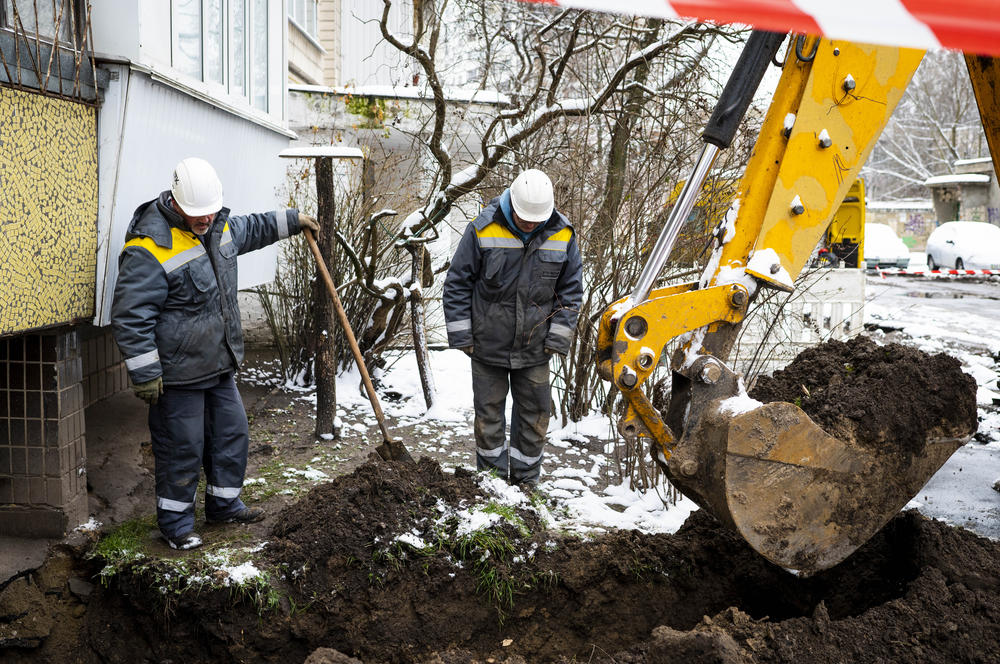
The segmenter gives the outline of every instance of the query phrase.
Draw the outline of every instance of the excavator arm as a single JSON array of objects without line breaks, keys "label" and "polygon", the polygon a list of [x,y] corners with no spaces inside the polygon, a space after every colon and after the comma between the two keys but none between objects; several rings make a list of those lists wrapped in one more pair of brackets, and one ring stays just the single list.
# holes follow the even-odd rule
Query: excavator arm
[{"label": "excavator arm", "polygon": [[[953,432],[927,441],[923,455],[905,460],[829,436],[794,404],[779,402],[742,412],[742,380],[724,364],[752,300],[763,287],[790,291],[855,179],[923,56],[923,51],[798,36],[787,48],[781,78],[731,208],[717,227],[715,249],[699,282],[652,289],[719,149],[725,148],[783,37],[754,31],[704,135],[705,146],[631,295],[609,306],[600,320],[597,355],[600,374],[620,389],[627,406],[618,427],[624,437],[649,439],[653,455],[681,491],[740,533],[761,554],[776,563],[807,575],[837,564],[868,539],[911,498],[972,432]],[[643,389],[670,341],[683,342],[671,360],[672,390],[666,414],[655,409]],[[895,490],[883,490],[888,479]]]}]

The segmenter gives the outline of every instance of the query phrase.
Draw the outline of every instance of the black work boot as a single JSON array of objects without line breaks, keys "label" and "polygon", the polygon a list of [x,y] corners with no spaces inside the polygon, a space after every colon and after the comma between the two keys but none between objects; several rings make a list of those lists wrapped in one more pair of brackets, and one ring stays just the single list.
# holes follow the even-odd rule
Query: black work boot
[{"label": "black work boot", "polygon": [[212,524],[227,523],[242,523],[246,524],[259,522],[265,518],[266,513],[261,507],[245,507],[234,514],[221,519],[215,519],[206,517],[206,523]]}]

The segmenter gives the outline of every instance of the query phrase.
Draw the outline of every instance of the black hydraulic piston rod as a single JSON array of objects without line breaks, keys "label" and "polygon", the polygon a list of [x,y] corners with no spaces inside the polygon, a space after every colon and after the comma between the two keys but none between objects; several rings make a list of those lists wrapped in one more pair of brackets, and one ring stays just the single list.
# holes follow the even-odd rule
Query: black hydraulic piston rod
[{"label": "black hydraulic piston rod", "polygon": [[647,298],[671,252],[681,228],[690,215],[705,180],[720,150],[729,147],[766,70],[784,39],[784,34],[755,30],[751,34],[727,83],[705,130],[702,135],[705,144],[691,173],[684,185],[676,203],[638,279],[631,296],[632,304],[639,304]]}]

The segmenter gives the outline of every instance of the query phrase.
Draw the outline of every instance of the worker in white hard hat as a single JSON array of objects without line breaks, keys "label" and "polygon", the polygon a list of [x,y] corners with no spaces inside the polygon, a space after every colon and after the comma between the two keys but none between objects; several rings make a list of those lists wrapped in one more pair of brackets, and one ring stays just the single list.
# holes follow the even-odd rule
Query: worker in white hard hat
[{"label": "worker in white hard hat", "polygon": [[[531,169],[521,172],[507,190],[490,202],[466,229],[453,258],[444,286],[443,300],[449,346],[461,349],[471,357],[472,367],[477,468],[496,472],[512,483],[532,488],[539,480],[551,404],[549,361],[551,354],[568,355],[574,335],[583,291],[581,258],[575,234],[566,217],[555,209],[552,181],[541,170]],[[509,445],[506,439],[505,406],[508,389],[513,398]]]},{"label": "worker in white hard hat", "polygon": [[264,247],[307,228],[319,232],[317,221],[293,209],[237,216],[223,206],[223,186],[210,162],[188,157],[175,166],[170,189],[136,208],[121,255],[112,311],[112,328],[136,394],[149,404],[149,423],[155,466],[157,521],[163,537],[172,548],[189,549],[202,545],[201,537],[194,530],[196,491],[203,466],[206,476],[205,521],[252,523],[265,517],[262,508],[246,506],[240,498],[246,466],[249,440],[247,417],[233,377],[243,358],[243,342],[237,298],[237,255]]}]

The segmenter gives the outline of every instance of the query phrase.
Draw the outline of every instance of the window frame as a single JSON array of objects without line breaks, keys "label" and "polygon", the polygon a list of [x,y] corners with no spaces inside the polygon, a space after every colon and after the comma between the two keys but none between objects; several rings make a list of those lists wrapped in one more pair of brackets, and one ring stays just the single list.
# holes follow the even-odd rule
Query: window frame
[{"label": "window frame", "polygon": [[[66,4],[73,6],[72,24],[70,25],[71,37],[68,41],[59,37],[58,44],[60,49],[64,48],[69,51],[79,54],[83,49],[83,23],[84,0],[66,0]],[[18,0],[0,0],[0,30],[17,34],[21,33],[20,29],[12,23],[13,15],[8,15],[7,6],[8,1],[12,4]],[[49,36],[38,32],[36,27],[35,32],[24,31],[24,35],[29,36],[33,40],[36,34],[40,41],[53,46],[56,42],[56,36]],[[32,0],[33,9],[38,7],[37,2],[46,2],[51,3],[52,0]],[[88,50],[93,52],[93,45],[88,43]],[[56,14],[53,19],[59,18]]]},{"label": "window frame", "polygon": [[[286,0],[286,13],[289,20],[305,35],[311,38],[318,44],[319,40],[319,0]],[[314,23],[313,28],[315,30],[311,32],[308,20],[309,11],[307,5],[313,7],[313,19]],[[300,16],[293,8],[301,3],[302,15]]]},{"label": "window frame", "polygon": [[[222,46],[221,50],[222,82],[211,80],[207,55],[208,50],[209,20],[208,3],[212,0],[195,0],[200,7],[200,76],[196,80],[204,86],[213,94],[236,100],[257,112],[270,115],[272,107],[271,77],[269,57],[272,46],[269,6],[275,0],[264,0],[264,17],[265,54],[262,65],[264,73],[263,107],[255,105],[256,84],[254,78],[255,35],[254,30],[256,17],[254,0],[242,0],[243,6],[240,12],[237,0],[220,0]],[[170,18],[171,67],[181,75],[191,78],[189,74],[178,68],[179,35],[176,29],[178,0],[170,0]],[[236,15],[242,12],[242,53],[234,47],[236,40]],[[236,85],[234,69],[242,58],[242,68],[240,86]]]}]

